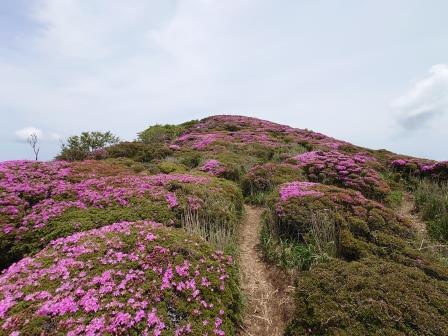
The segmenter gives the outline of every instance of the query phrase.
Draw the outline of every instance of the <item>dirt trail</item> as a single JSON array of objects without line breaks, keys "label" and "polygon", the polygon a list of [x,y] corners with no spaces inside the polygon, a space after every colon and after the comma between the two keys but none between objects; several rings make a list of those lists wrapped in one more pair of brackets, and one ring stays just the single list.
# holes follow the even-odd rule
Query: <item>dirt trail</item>
[{"label": "dirt trail", "polygon": [[240,249],[241,287],[246,299],[246,311],[244,317],[244,323],[239,334],[241,336],[278,336],[283,335],[288,319],[291,315],[293,307],[293,301],[292,296],[294,289],[290,284],[287,276],[273,266],[269,266],[264,263],[261,258],[261,253],[258,248],[259,240],[259,232],[262,209],[246,206],[246,218],[241,227],[239,243]]},{"label": "dirt trail", "polygon": [[415,204],[413,196],[409,193],[405,193],[403,198],[402,203],[398,211],[398,214],[403,217],[409,219],[412,225],[417,232],[421,237],[426,237],[426,226],[424,222],[419,215],[415,213],[414,208],[415,210]]}]

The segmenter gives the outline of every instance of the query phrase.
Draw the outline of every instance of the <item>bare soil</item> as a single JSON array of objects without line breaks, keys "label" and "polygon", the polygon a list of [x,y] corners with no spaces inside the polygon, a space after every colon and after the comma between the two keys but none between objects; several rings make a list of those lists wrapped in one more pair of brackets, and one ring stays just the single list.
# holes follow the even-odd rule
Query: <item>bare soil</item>
[{"label": "bare soil", "polygon": [[246,302],[246,306],[243,324],[239,333],[240,336],[278,336],[283,335],[289,320],[292,316],[294,308],[293,296],[294,288],[291,284],[291,277],[286,274],[274,266],[267,264],[263,261],[261,253],[259,249],[259,233],[262,209],[246,206],[246,216],[245,220],[242,224],[239,238],[240,250],[241,286]]},{"label": "bare soil", "polygon": [[408,219],[411,223],[413,227],[416,231],[422,238],[426,237],[426,226],[424,222],[419,215],[415,212],[415,204],[413,196],[409,193],[405,193],[400,207],[398,210],[398,214],[403,217]]}]

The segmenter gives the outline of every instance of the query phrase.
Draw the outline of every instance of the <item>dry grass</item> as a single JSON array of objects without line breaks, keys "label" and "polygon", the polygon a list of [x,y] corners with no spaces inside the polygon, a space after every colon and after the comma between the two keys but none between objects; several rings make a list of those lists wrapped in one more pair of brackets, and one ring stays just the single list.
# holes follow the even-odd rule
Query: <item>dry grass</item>
[{"label": "dry grass", "polygon": [[201,216],[197,210],[186,209],[181,216],[181,225],[187,232],[201,236],[217,249],[222,250],[234,243],[236,230],[234,227],[229,227],[224,223],[220,223],[206,216]]},{"label": "dry grass", "polygon": [[334,220],[328,213],[320,211],[320,212],[314,212],[310,218],[310,232],[313,239],[315,248],[318,253],[322,255],[335,256],[336,254],[336,245],[335,243],[336,239],[335,224]]}]

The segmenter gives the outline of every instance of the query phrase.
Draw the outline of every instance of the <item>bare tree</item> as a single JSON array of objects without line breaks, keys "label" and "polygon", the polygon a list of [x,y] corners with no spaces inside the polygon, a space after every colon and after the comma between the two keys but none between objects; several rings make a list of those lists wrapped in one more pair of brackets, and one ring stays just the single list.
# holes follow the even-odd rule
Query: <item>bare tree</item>
[{"label": "bare tree", "polygon": [[32,133],[28,136],[27,141],[32,148],[35,155],[35,159],[37,162],[40,149],[40,146],[38,146],[38,140],[39,142],[38,136],[36,133]]}]

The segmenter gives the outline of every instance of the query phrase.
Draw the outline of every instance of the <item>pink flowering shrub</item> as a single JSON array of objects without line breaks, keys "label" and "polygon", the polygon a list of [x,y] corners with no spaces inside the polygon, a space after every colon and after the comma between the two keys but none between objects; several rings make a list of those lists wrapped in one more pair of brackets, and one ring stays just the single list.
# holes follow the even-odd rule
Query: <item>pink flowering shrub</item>
[{"label": "pink flowering shrub", "polygon": [[429,178],[438,181],[448,181],[448,161],[439,161],[439,162],[420,159],[412,158],[402,158],[400,159],[395,159],[390,162],[390,166],[396,171],[402,174],[407,177],[411,177]]},{"label": "pink flowering shrub", "polygon": [[211,159],[213,160],[208,160],[198,169],[204,172],[206,172],[214,176],[218,176],[222,175],[226,172],[226,168],[225,167],[222,163],[217,160]]},{"label": "pink flowering shrub", "polygon": [[[37,251],[51,240],[74,233],[79,230],[86,230],[122,220],[137,220],[142,219],[157,220],[170,225],[178,223],[183,213],[189,209],[188,197],[193,196],[203,199],[208,198],[214,199],[227,197],[227,206],[216,212],[216,217],[228,211],[227,217],[239,217],[231,212],[240,207],[234,207],[232,192],[238,194],[238,190],[231,190],[227,188],[227,192],[215,192],[224,186],[210,177],[185,174],[159,174],[155,175],[131,174],[129,170],[106,163],[99,164],[89,161],[70,164],[63,162],[35,163],[24,161],[0,163],[0,266],[3,267],[24,255]],[[195,210],[199,213],[204,212],[203,208]]]},{"label": "pink flowering shrub", "polygon": [[170,147],[175,146],[174,148],[179,149],[183,146],[191,147],[192,149],[201,150],[205,149],[216,141],[225,139],[225,135],[218,133],[200,133],[193,131],[180,135]]},{"label": "pink flowering shrub", "polygon": [[33,257],[25,258],[6,269],[0,277],[0,335],[53,335],[57,334],[76,335],[134,334],[144,335],[234,335],[233,327],[238,318],[239,309],[235,275],[233,269],[234,259],[219,252],[214,252],[202,241],[187,235],[180,230],[166,228],[155,222],[121,222],[57,239]]},{"label": "pink flowering shrub", "polygon": [[421,168],[422,173],[424,177],[429,177],[435,180],[442,181],[448,181],[448,161],[440,161],[430,165],[423,165]]},{"label": "pink flowering shrub", "polygon": [[43,163],[31,161],[6,161],[0,163],[0,191],[3,197],[10,195],[19,195],[26,202],[34,203],[44,198],[55,188],[62,188],[64,181],[70,173],[69,163],[57,161],[43,164]]},{"label": "pink flowering shrub", "polygon": [[324,194],[318,191],[312,189],[317,184],[312,182],[291,182],[285,184],[281,186],[279,192],[281,201],[286,201],[292,197],[315,196],[320,196]]},{"label": "pink flowering shrub", "polygon": [[311,151],[295,156],[293,159],[299,167],[303,169],[308,178],[312,181],[335,185],[361,191],[365,196],[382,200],[390,190],[390,188],[380,175],[372,166],[376,163],[375,159],[367,154],[360,153],[352,154],[345,154],[338,151],[331,151],[327,152],[319,151]]},{"label": "pink flowering shrub", "polygon": [[210,150],[214,143],[219,142],[224,142],[246,144],[258,144],[267,147],[277,147],[283,145],[288,142],[303,143],[317,148],[328,149],[337,149],[343,146],[352,146],[351,144],[328,137],[320,133],[313,132],[308,130],[297,129],[267,121],[249,117],[228,115],[218,115],[203,119],[198,123],[187,129],[170,145],[179,146],[175,148],[190,148],[202,150]]},{"label": "pink flowering shrub", "polygon": [[[415,241],[415,230],[409,222],[384,205],[365,198],[360,192],[317,183],[311,184],[298,181],[281,185],[278,193],[269,205],[270,209],[263,227],[262,236],[262,246],[266,256],[280,265],[284,265],[284,258],[293,252],[293,262],[287,258],[290,266],[306,268],[307,272],[300,272],[297,276],[296,304],[297,310],[287,330],[290,335],[348,333],[367,335],[373,330],[380,330],[384,333],[424,333],[431,330],[429,334],[436,335],[446,328],[446,312],[443,308],[448,301],[448,269],[444,264],[419,249],[421,241]],[[394,316],[415,316],[412,321],[406,318],[390,319],[392,310]],[[328,323],[335,315],[339,317]]]},{"label": "pink flowering shrub", "polygon": [[[364,197],[360,192],[317,183],[303,182],[290,182],[280,186],[278,196],[270,205],[275,231],[281,237],[308,243],[312,242],[312,222],[313,214],[324,213],[331,219],[329,223],[333,223],[333,229],[336,236],[335,240],[337,255],[348,260],[358,259],[370,254],[392,254],[406,246],[406,240],[413,237],[412,230],[409,223],[381,204]],[[396,239],[397,245],[392,242]]]}]

